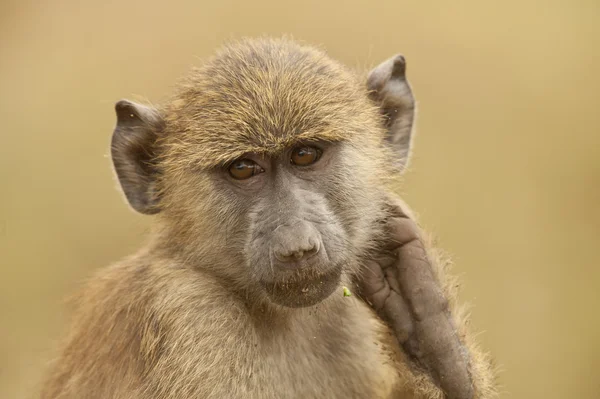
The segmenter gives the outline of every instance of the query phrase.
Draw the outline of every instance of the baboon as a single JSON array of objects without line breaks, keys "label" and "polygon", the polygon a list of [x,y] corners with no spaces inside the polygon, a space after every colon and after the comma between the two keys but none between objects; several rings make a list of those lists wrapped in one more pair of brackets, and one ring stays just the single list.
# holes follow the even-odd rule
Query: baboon
[{"label": "baboon", "polygon": [[127,201],[137,212],[154,215],[153,229],[147,244],[134,255],[96,273],[77,296],[72,327],[42,389],[42,398],[489,398],[495,395],[489,359],[469,340],[463,311],[455,305],[454,281],[444,276],[444,263],[436,255],[405,204],[392,193],[392,186],[408,162],[415,107],[402,56],[394,56],[374,69],[365,80],[315,48],[286,39],[246,39],[229,44],[178,84],[174,95],[157,108],[122,100],[116,104],[117,123],[112,137],[111,152],[115,171]]}]

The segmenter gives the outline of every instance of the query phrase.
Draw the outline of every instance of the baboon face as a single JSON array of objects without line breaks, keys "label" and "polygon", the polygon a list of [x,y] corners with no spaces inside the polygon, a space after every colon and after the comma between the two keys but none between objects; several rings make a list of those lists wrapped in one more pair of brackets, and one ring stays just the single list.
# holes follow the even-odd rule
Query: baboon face
[{"label": "baboon face", "polygon": [[[163,202],[171,205],[164,213],[180,220],[179,225],[189,225],[188,230],[210,232],[211,236],[193,245],[220,248],[220,259],[228,265],[217,269],[235,278],[244,278],[246,284],[254,284],[271,302],[290,307],[312,306],[329,296],[338,286],[343,275],[356,272],[359,254],[366,251],[377,228],[377,220],[381,215],[380,197],[382,180],[375,167],[382,162],[377,141],[355,138],[356,142],[341,139],[328,141],[318,135],[314,138],[296,139],[293,135],[289,143],[277,145],[275,150],[248,152],[217,165],[184,174],[163,193]],[[356,132],[357,126],[348,123],[337,125],[346,132]],[[171,182],[176,181],[173,176],[166,178]],[[180,154],[169,155],[180,158]]]},{"label": "baboon face", "polygon": [[117,103],[118,124],[113,135],[112,153],[116,171],[129,203],[141,213],[159,213],[159,219],[168,233],[165,237],[178,252],[240,285],[261,293],[273,303],[290,307],[310,306],[323,300],[333,292],[344,275],[358,272],[358,258],[369,248],[378,232],[378,221],[382,216],[382,193],[385,180],[406,161],[412,123],[413,100],[404,76],[404,58],[396,57],[374,69],[366,84],[320,52],[285,40],[258,40],[242,42],[226,48],[190,76],[179,88],[173,100],[160,110],[124,101]]},{"label": "baboon face", "polygon": [[[368,212],[360,216],[356,214],[365,199],[363,195],[353,195],[360,193],[360,187],[368,187],[371,182],[357,174],[354,184],[356,192],[346,183],[352,176],[355,166],[352,161],[355,151],[344,143],[302,142],[283,150],[273,157],[249,155],[233,162],[225,172],[224,180],[230,185],[229,194],[240,196],[249,206],[242,212],[248,215],[243,250],[245,262],[256,280],[275,303],[291,307],[312,305],[326,298],[338,286],[342,272],[349,272],[356,263],[356,249],[366,245],[356,233],[359,228],[368,229],[376,215]],[[341,196],[345,197],[347,210],[342,209],[339,202]]]}]

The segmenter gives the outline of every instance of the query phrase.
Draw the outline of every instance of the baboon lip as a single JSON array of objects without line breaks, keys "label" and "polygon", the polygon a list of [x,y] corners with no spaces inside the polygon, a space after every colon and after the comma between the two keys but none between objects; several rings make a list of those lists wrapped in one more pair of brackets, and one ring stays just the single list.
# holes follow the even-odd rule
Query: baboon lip
[{"label": "baboon lip", "polygon": [[313,271],[312,273],[303,273],[287,279],[279,281],[260,281],[270,299],[276,304],[292,308],[307,307],[312,306],[322,301],[331,295],[339,285],[342,271],[341,263],[330,268],[325,272],[321,273]]}]

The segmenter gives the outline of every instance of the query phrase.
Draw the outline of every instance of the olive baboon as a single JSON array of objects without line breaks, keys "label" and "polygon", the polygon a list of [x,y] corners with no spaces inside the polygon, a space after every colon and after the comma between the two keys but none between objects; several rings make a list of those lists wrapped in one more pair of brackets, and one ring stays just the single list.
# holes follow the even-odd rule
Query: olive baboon
[{"label": "olive baboon", "polygon": [[441,273],[443,264],[429,248],[405,205],[390,195],[390,184],[404,167],[409,154],[415,100],[405,77],[405,58],[396,55],[373,70],[365,83],[320,51],[283,39],[243,40],[227,46],[179,85],[174,96],[158,109],[122,100],[116,104],[117,123],[111,145],[114,167],[127,200],[138,213],[155,214],[154,229],[148,244],[135,255],[97,273],[78,296],[73,324],[43,389],[43,398],[489,398],[494,395],[492,376],[486,357],[469,341],[461,311],[454,306],[453,284]]}]

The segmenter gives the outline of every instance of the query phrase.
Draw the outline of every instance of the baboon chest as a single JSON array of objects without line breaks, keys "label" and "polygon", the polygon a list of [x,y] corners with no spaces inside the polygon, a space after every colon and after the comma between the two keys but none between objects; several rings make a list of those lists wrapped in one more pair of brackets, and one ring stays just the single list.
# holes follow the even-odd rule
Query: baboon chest
[{"label": "baboon chest", "polygon": [[257,335],[254,347],[248,352],[253,353],[252,358],[240,359],[237,377],[246,380],[240,384],[247,386],[249,392],[257,397],[273,398],[388,398],[398,378],[391,357],[391,351],[384,347],[377,330],[378,324],[369,318],[371,314],[364,314],[360,309],[354,314],[331,316],[318,315],[311,319],[299,320],[291,327],[295,328],[267,338]]}]

